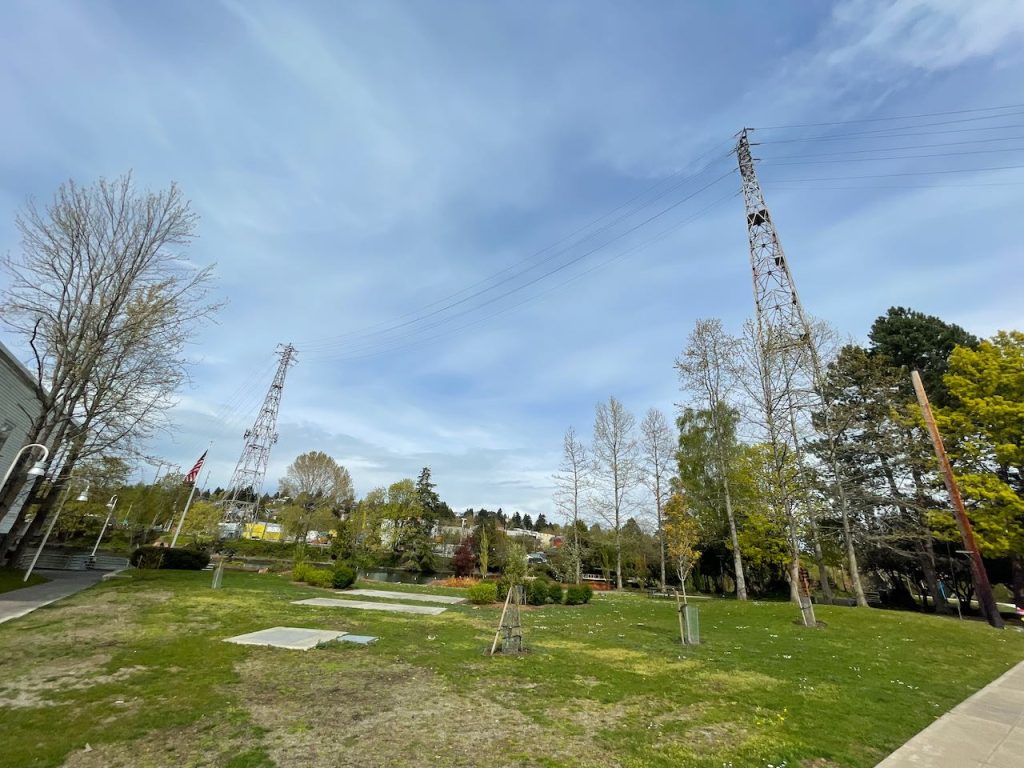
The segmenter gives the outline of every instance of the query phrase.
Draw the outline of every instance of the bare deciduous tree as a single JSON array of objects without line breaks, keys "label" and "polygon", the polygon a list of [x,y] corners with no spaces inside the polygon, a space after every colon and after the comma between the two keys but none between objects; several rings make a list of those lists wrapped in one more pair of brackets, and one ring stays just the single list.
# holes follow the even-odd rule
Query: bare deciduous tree
[{"label": "bare deciduous tree", "polygon": [[649,408],[641,424],[641,449],[643,460],[642,479],[652,494],[655,504],[660,564],[660,586],[662,591],[666,591],[666,550],[663,512],[668,493],[673,462],[677,446],[675,432],[662,412],[655,408]]},{"label": "bare deciduous tree", "polygon": [[349,472],[345,467],[338,464],[332,457],[321,451],[311,451],[300,455],[287,467],[286,476],[279,481],[279,487],[282,494],[290,496],[293,502],[327,508],[339,515],[346,514],[353,509],[355,501],[352,480]]},{"label": "bare deciduous tree", "polygon": [[738,536],[730,483],[731,465],[731,441],[721,417],[730,406],[729,397],[736,384],[733,374],[737,360],[739,342],[725,333],[719,319],[697,320],[686,349],[676,363],[683,387],[691,392],[702,401],[702,405],[709,413],[718,471],[733,554],[737,600],[747,600],[747,594],[743,562]]},{"label": "bare deciduous tree", "polygon": [[565,546],[571,547],[570,561],[575,575],[575,583],[580,584],[582,577],[582,555],[579,537],[579,522],[587,486],[589,465],[586,446],[578,439],[574,428],[570,426],[566,431],[563,441],[563,455],[559,470],[554,476],[556,485],[555,500],[557,506],[571,527],[572,536]]},{"label": "bare deciduous tree", "polygon": [[[15,220],[23,241],[19,256],[5,262],[10,282],[3,296],[3,323],[22,337],[30,353],[42,407],[33,422],[28,439],[64,449],[62,462],[43,493],[38,485],[28,502],[38,502],[38,510],[22,540],[26,541],[44,521],[78,460],[89,455],[133,452],[156,431],[167,426],[165,415],[188,372],[183,350],[201,322],[211,317],[219,305],[209,299],[212,267],[195,268],[177,252],[192,243],[198,218],[175,184],[160,192],[137,192],[129,174],[110,182],[103,180],[86,188],[69,181],[59,188],[52,202],[42,209],[31,201]],[[25,478],[23,462],[0,493],[0,516],[9,508]],[[22,527],[23,511],[9,535],[16,535]],[[0,544],[0,560],[7,552],[11,541]]]},{"label": "bare deciduous tree", "polygon": [[798,452],[794,444],[788,415],[793,408],[793,392],[801,390],[803,372],[795,355],[791,353],[792,343],[769,328],[761,329],[752,321],[746,321],[737,351],[736,365],[737,377],[748,399],[746,412],[748,423],[754,427],[757,439],[768,445],[771,458],[770,502],[780,518],[786,521],[789,555],[788,571],[791,600],[800,605],[800,581],[799,577],[802,528],[797,500]]},{"label": "bare deciduous tree", "polygon": [[631,502],[630,494],[639,482],[638,461],[638,446],[635,434],[635,419],[613,395],[606,403],[599,403],[596,408],[592,452],[592,470],[596,492],[592,498],[595,510],[613,527],[616,553],[616,582],[619,589],[623,588],[622,571],[622,517]]}]

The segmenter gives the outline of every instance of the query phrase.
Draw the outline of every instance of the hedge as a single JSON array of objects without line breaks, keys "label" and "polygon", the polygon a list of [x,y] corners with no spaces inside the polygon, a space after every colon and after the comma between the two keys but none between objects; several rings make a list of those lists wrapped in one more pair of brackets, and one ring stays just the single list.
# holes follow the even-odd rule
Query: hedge
[{"label": "hedge", "polygon": [[188,570],[202,570],[210,563],[210,556],[206,551],[178,548],[169,548],[149,546],[143,546],[135,550],[130,557],[130,564],[138,568]]},{"label": "hedge", "polygon": [[496,584],[492,582],[483,582],[467,588],[467,599],[472,603],[479,605],[489,604],[495,602],[497,598],[498,589]]}]

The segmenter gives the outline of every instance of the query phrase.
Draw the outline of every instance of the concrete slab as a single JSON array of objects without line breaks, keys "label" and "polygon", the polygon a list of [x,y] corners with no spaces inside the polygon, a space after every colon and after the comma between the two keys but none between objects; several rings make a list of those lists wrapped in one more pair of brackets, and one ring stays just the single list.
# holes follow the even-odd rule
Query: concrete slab
[{"label": "concrete slab", "polygon": [[344,637],[346,633],[337,631],[290,627],[274,627],[225,639],[226,642],[245,645],[256,645],[298,650],[308,650],[322,643],[329,642]]},{"label": "concrete slab", "polygon": [[977,768],[1019,768],[1024,761],[1024,663],[1024,661],[938,719],[881,762],[876,768],[946,768],[950,766]]},{"label": "concrete slab", "polygon": [[444,612],[446,608],[435,606],[406,605],[394,603],[383,603],[325,598],[312,598],[293,602],[293,604],[326,607],[349,608],[363,610],[376,610],[380,611],[426,615],[438,615]]},{"label": "concrete slab", "polygon": [[348,642],[366,645],[375,642],[378,638],[374,636],[356,635],[351,635],[347,634],[339,639],[343,642]]},{"label": "concrete slab", "polygon": [[465,598],[455,596],[407,592],[402,592],[368,589],[347,590],[344,594],[384,599],[389,599],[439,603],[444,604],[457,604],[465,602]]}]

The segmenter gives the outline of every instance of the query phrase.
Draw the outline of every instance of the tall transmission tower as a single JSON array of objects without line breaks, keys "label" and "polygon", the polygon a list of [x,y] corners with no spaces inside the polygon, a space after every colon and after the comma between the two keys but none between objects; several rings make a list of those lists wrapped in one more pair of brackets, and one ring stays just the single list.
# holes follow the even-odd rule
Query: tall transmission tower
[{"label": "tall transmission tower", "polygon": [[276,373],[252,428],[244,433],[245,442],[242,453],[228,485],[228,500],[225,511],[225,518],[234,521],[250,521],[255,518],[268,465],[271,448],[278,440],[276,425],[287,371],[296,361],[296,349],[290,344],[278,346],[276,353],[280,358]]},{"label": "tall transmission tower", "polygon": [[[801,434],[799,423],[808,423],[813,400],[820,406],[828,452],[828,463],[834,479],[843,523],[848,562],[858,604],[866,605],[852,542],[846,494],[835,456],[835,433],[830,422],[828,402],[824,400],[822,369],[812,327],[801,303],[787,258],[783,250],[757,178],[747,128],[739,134],[736,150],[746,214],[759,345],[762,358],[762,382],[765,420],[782,495],[781,502],[789,522],[791,546],[795,559],[798,552],[796,524],[796,500],[786,489],[788,484],[783,481],[790,452],[802,471]],[[816,553],[820,551],[814,514],[808,517]],[[822,572],[822,586],[829,595],[827,575]],[[813,620],[813,608],[810,615],[805,611],[805,623]],[[797,579],[795,563],[791,570],[791,579]]]}]

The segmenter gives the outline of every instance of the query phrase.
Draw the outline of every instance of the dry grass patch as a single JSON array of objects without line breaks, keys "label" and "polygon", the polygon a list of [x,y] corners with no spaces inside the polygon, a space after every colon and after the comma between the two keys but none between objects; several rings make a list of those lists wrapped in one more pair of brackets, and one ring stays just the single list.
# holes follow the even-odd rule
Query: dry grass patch
[{"label": "dry grass patch", "polygon": [[573,739],[558,729],[537,724],[513,709],[502,705],[500,688],[491,688],[492,697],[456,691],[433,672],[398,662],[358,656],[346,649],[326,649],[284,659],[279,653],[254,653],[239,668],[241,679],[238,694],[255,722],[266,730],[265,746],[279,768],[325,768],[343,765],[353,768],[411,768],[419,766],[548,766],[554,763],[582,768],[615,765],[586,739]]}]

